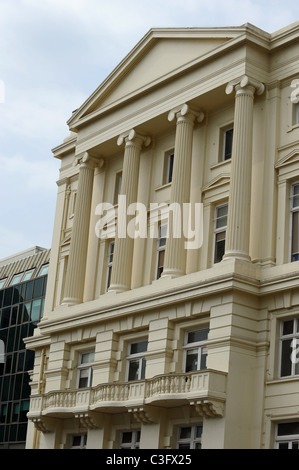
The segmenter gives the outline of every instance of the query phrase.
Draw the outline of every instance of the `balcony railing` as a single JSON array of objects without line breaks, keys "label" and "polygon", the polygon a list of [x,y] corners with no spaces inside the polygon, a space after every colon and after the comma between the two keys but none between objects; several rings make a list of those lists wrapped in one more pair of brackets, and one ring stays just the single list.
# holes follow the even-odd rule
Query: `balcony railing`
[{"label": "balcony railing", "polygon": [[148,409],[153,405],[165,407],[179,406],[186,404],[194,405],[201,415],[216,416],[222,416],[226,393],[226,373],[212,370],[205,370],[190,373],[170,374],[159,375],[152,378],[139,381],[116,383],[107,383],[84,389],[51,391],[45,394],[32,396],[30,410],[28,414],[28,419],[34,419],[43,416],[60,418],[95,412],[114,413],[118,411],[132,411]]}]

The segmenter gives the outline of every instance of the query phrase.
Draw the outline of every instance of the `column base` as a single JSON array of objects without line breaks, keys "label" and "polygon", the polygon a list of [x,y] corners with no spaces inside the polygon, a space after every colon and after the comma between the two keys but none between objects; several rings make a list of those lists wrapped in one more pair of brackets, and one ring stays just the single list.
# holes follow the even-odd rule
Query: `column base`
[{"label": "column base", "polygon": [[122,285],[117,285],[115,284],[110,286],[107,293],[122,293],[131,290],[128,286]]},{"label": "column base", "polygon": [[76,298],[64,298],[61,304],[61,305],[66,306],[70,306],[77,305],[81,303],[82,303],[82,299]]},{"label": "column base", "polygon": [[181,270],[169,268],[170,269],[163,270],[161,277],[161,279],[164,278],[172,279],[173,278],[181,277],[181,276],[185,275],[185,272]]},{"label": "column base", "polygon": [[235,251],[229,251],[224,254],[222,261],[223,261],[231,259],[239,259],[245,261],[251,262],[251,258],[247,253]]}]

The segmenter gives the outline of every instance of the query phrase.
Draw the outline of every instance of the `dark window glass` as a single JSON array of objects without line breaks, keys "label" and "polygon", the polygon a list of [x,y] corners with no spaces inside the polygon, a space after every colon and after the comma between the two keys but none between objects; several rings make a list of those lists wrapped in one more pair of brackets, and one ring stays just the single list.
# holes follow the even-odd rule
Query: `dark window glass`
[{"label": "dark window glass", "polygon": [[34,281],[33,298],[41,297],[43,292],[43,278],[39,278]]},{"label": "dark window glass", "polygon": [[281,375],[282,377],[291,375],[291,365],[292,367],[291,358],[291,343],[292,341],[293,340],[290,339],[282,341],[281,362]]},{"label": "dark window glass", "polygon": [[287,423],[282,423],[278,424],[277,435],[280,436],[290,435],[299,434],[299,422],[291,422]]},{"label": "dark window glass", "polygon": [[144,341],[140,342],[132,343],[131,346],[130,350],[130,354],[135,354],[139,353],[144,352],[147,350],[147,346],[148,342],[147,341]]}]

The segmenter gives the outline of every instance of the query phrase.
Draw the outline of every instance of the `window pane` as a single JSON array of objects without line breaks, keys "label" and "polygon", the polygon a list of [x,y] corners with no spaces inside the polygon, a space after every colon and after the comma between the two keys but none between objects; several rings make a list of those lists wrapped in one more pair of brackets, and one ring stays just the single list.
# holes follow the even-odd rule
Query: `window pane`
[{"label": "window pane", "polygon": [[187,343],[190,344],[188,343],[200,342],[206,340],[208,335],[209,329],[207,328],[203,329],[201,329],[194,331],[188,333],[188,338]]},{"label": "window pane", "polygon": [[233,129],[230,129],[225,132],[225,138],[224,155],[224,159],[226,160],[230,158],[231,158],[232,154],[233,133]]},{"label": "window pane", "polygon": [[131,360],[129,364],[129,368],[128,379],[129,381],[138,380],[139,366],[139,360],[134,360],[136,361]]},{"label": "window pane", "polygon": [[201,370],[206,369],[207,355],[207,348],[202,348],[201,354],[200,367]]},{"label": "window pane", "polygon": [[299,422],[297,421],[298,422],[282,423],[278,424],[278,433],[277,431],[278,436],[290,435],[299,434]]},{"label": "window pane", "polygon": [[91,364],[89,363],[93,362],[94,358],[94,352],[89,352],[87,353],[83,353],[81,356],[81,364]]},{"label": "window pane", "polygon": [[132,343],[130,349],[130,354],[134,354],[144,352],[147,350],[147,346],[148,342],[146,341],[142,341],[140,342]]},{"label": "window pane", "polygon": [[293,211],[292,222],[292,260],[294,261],[298,259],[299,258],[295,255],[298,255],[299,251],[299,212],[298,211],[294,212]]},{"label": "window pane", "polygon": [[131,443],[132,441],[132,432],[123,432],[122,435],[122,443]]},{"label": "window pane", "polygon": [[217,263],[221,261],[225,253],[225,232],[222,232],[222,234],[217,234],[216,239],[215,246],[215,250],[214,263]]},{"label": "window pane", "polygon": [[186,360],[186,372],[197,370],[198,362],[198,349],[192,349],[194,350],[189,350],[187,351]]},{"label": "window pane", "polygon": [[32,321],[38,321],[40,317],[40,313],[41,299],[37,299],[39,300],[34,300],[32,301],[31,318]]},{"label": "window pane", "polygon": [[180,430],[180,439],[190,439],[191,437],[191,427],[181,427]]},{"label": "window pane", "polygon": [[216,228],[218,228],[225,227],[227,224],[227,220],[228,206],[227,204],[219,207],[217,207],[216,214]]},{"label": "window pane", "polygon": [[282,341],[281,365],[281,377],[287,376],[291,375],[291,357],[290,359],[291,353],[291,338],[290,340],[286,340]]},{"label": "window pane", "polygon": [[293,326],[294,322],[293,320],[283,321],[283,329],[282,334],[285,335],[293,334]]}]

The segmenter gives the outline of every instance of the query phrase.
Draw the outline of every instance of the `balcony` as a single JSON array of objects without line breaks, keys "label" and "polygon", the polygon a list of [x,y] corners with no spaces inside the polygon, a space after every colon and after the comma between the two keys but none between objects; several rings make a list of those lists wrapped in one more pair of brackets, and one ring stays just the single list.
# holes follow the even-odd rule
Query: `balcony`
[{"label": "balcony", "polygon": [[170,374],[161,375],[148,379],[131,382],[99,384],[93,387],[84,389],[52,391],[42,395],[35,395],[31,397],[31,404],[28,416],[45,433],[44,425],[48,419],[75,417],[93,422],[89,426],[99,427],[97,423],[102,413],[112,413],[131,412],[138,421],[145,422],[152,422],[158,420],[159,407],[176,407],[186,405],[194,406],[200,416],[223,416],[226,393],[226,373],[212,370],[205,370],[190,373]]}]

